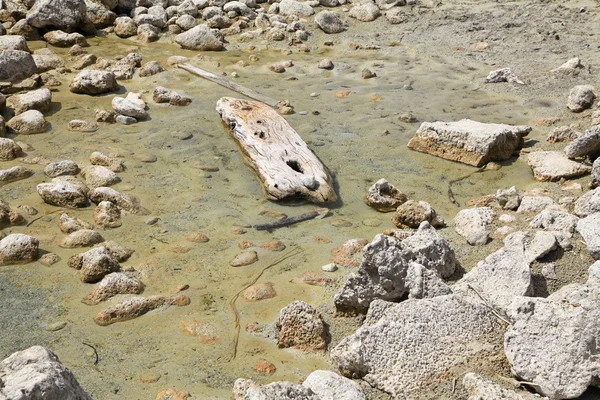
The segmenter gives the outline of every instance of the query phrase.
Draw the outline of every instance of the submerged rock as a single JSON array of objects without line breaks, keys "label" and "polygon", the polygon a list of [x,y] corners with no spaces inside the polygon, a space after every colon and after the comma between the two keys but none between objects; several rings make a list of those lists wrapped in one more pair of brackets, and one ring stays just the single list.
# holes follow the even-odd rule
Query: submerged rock
[{"label": "submerged rock", "polygon": [[170,297],[156,295],[147,297],[132,297],[121,302],[100,312],[94,317],[94,321],[101,326],[106,326],[117,322],[121,322],[133,319],[143,315],[155,309],[163,307],[167,307],[172,305],[183,306],[189,305],[190,301],[189,297],[182,295],[178,295]]},{"label": "submerged rock", "polygon": [[523,138],[531,131],[531,127],[525,126],[515,126],[503,124],[488,124],[466,119],[455,122],[424,122],[407,145],[410,149],[431,154],[443,158],[475,166],[481,166],[491,161],[500,161],[509,159],[523,144]]},{"label": "submerged rock", "polygon": [[143,215],[147,214],[147,210],[146,210],[140,206],[138,200],[131,196],[119,192],[108,187],[99,187],[90,191],[89,196],[90,200],[98,204],[103,201],[109,201],[115,204],[122,209],[137,215]]},{"label": "submerged rock", "polygon": [[258,261],[258,256],[256,252],[254,251],[245,251],[235,256],[229,263],[232,267],[237,267],[246,266],[252,264],[257,261]]},{"label": "submerged rock", "polygon": [[153,95],[153,100],[157,103],[168,103],[172,105],[179,106],[185,106],[189,105],[192,101],[189,97],[183,96],[178,93],[161,86],[155,88]]},{"label": "submerged rock", "polygon": [[98,233],[90,229],[80,229],[71,233],[67,236],[60,240],[58,244],[61,247],[67,248],[90,247],[96,244],[103,242],[104,238]]},{"label": "submerged rock", "polygon": [[98,165],[103,166],[108,168],[114,172],[121,172],[125,170],[125,165],[121,159],[110,157],[102,153],[98,152],[93,152],[90,156],[89,160],[92,165]]},{"label": "submerged rock", "polygon": [[84,298],[82,302],[89,305],[94,305],[107,300],[110,298],[120,294],[141,294],[144,290],[145,286],[141,281],[124,273],[117,272],[106,275],[93,291]]},{"label": "submerged rock", "polygon": [[420,201],[408,200],[397,208],[394,216],[391,221],[399,228],[418,228],[422,222],[427,222],[434,227],[439,228],[445,226],[445,222],[437,213],[430,204],[424,201]]},{"label": "submerged rock", "polygon": [[34,175],[34,171],[28,168],[20,166],[15,166],[8,169],[0,170],[0,184],[4,184],[19,180],[25,179],[30,177]]},{"label": "submerged rock", "polygon": [[88,230],[93,228],[92,224],[86,222],[76,217],[72,217],[65,213],[64,213],[59,216],[58,223],[59,228],[62,232],[67,234],[83,229],[88,229]]},{"label": "submerged rock", "polygon": [[121,213],[119,209],[115,204],[108,201],[101,201],[98,205],[94,211],[94,220],[97,226],[102,229],[119,227],[122,225],[121,218]]},{"label": "submerged rock", "polygon": [[46,176],[53,178],[60,176],[67,175],[76,175],[80,172],[80,168],[76,163],[71,160],[62,160],[64,161],[50,163],[44,168],[44,172]]},{"label": "submerged rock", "polygon": [[326,350],[328,333],[319,313],[314,308],[304,301],[297,300],[282,309],[276,322],[276,326],[278,331],[278,345],[283,348],[292,347],[306,352]]}]

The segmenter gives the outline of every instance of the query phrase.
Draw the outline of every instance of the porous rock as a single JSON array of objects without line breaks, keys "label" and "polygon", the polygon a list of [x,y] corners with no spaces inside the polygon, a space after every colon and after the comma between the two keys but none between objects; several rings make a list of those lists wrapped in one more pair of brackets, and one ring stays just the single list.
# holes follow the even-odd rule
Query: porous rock
[{"label": "porous rock", "polygon": [[538,212],[548,208],[553,208],[559,205],[555,202],[552,198],[547,196],[542,196],[528,195],[522,197],[517,213],[521,213]]},{"label": "porous rock", "polygon": [[146,111],[131,101],[127,99],[118,96],[113,98],[112,103],[113,108],[118,114],[127,116],[135,118],[138,120],[142,120],[147,119],[148,115]]},{"label": "porous rock", "polygon": [[482,377],[481,376],[471,372],[466,374],[463,378],[462,383],[466,390],[469,396],[467,400],[482,400],[487,399],[492,400],[496,399],[509,400],[547,400],[547,398],[538,396],[525,391],[517,391],[505,388]]},{"label": "porous rock", "polygon": [[551,209],[547,209],[540,212],[530,223],[530,228],[540,228],[551,231],[565,231],[571,233],[575,231],[579,218],[565,211]]},{"label": "porous rock", "polygon": [[22,114],[24,112],[30,110],[37,110],[44,113],[50,109],[52,95],[49,89],[44,88],[9,97],[6,103],[9,107],[12,107],[16,115]]},{"label": "porous rock", "polygon": [[98,227],[102,229],[109,228],[114,228],[118,227],[122,225],[121,218],[121,213],[118,207],[114,203],[107,201],[101,201],[98,205],[94,211],[94,219],[95,223]]},{"label": "porous rock", "polygon": [[397,208],[394,216],[391,221],[399,228],[415,228],[419,227],[421,223],[425,221],[430,223],[433,226],[437,228],[445,226],[445,222],[437,213],[430,204],[424,201],[420,201],[408,200]]},{"label": "porous rock", "polygon": [[496,199],[501,207],[506,210],[516,210],[519,206],[522,198],[516,187],[513,186],[508,189],[504,190],[498,189],[496,195]]},{"label": "porous rock", "polygon": [[320,11],[315,17],[315,22],[319,28],[323,31],[328,34],[334,34],[343,32],[346,28],[345,29],[345,25],[338,15],[337,13],[329,11]]},{"label": "porous rock", "polygon": [[147,214],[147,210],[140,206],[138,200],[131,196],[119,192],[109,187],[99,187],[90,191],[89,196],[90,200],[97,204],[103,201],[109,201],[115,204],[122,209],[132,213],[132,214],[143,215]]},{"label": "porous rock", "polygon": [[379,211],[384,212],[396,211],[397,207],[408,200],[406,195],[401,192],[393,185],[386,180],[382,178],[370,187],[365,199],[366,204]]},{"label": "porous rock", "polygon": [[600,188],[596,188],[587,192],[582,196],[576,200],[574,207],[574,214],[580,217],[585,217],[591,214],[600,212]]},{"label": "porous rock", "polygon": [[0,240],[0,265],[17,264],[30,262],[36,259],[38,254],[39,241],[34,237],[18,233],[10,234]]},{"label": "porous rock", "polygon": [[486,78],[486,83],[498,83],[505,82],[512,83],[525,84],[521,80],[520,81],[514,72],[513,72],[511,68],[503,68],[497,70],[491,71]]},{"label": "porous rock", "polygon": [[71,256],[68,261],[68,265],[72,268],[80,270],[80,278],[82,282],[96,282],[101,280],[106,275],[110,273],[119,271],[120,267],[119,263],[108,249],[103,246],[99,246],[82,253]]},{"label": "porous rock", "polygon": [[592,169],[590,186],[592,189],[596,188],[600,186],[600,157],[593,162]]},{"label": "porous rock", "polygon": [[52,178],[64,175],[77,175],[80,171],[79,167],[76,163],[71,160],[62,160],[64,161],[50,163],[44,168],[44,172],[47,176]]},{"label": "porous rock", "polygon": [[342,376],[332,371],[324,370],[317,370],[310,373],[301,385],[312,390],[318,396],[320,400],[365,400],[365,396],[361,386],[356,382]]},{"label": "porous rock", "polygon": [[563,152],[555,151],[536,151],[528,154],[528,162],[533,171],[536,180],[541,181],[556,181],[562,179],[567,179],[577,177],[591,172],[591,167],[587,165],[570,160]]},{"label": "porous rock", "polygon": [[593,86],[589,85],[579,85],[572,88],[569,94],[567,102],[567,107],[570,111],[575,112],[581,112],[591,107],[596,97]]},{"label": "porous rock", "polygon": [[0,35],[0,52],[4,50],[17,50],[29,52],[30,51],[27,45],[26,39],[22,36],[18,35],[9,35],[3,34],[5,35]]},{"label": "porous rock", "polygon": [[483,245],[488,242],[491,231],[491,227],[495,213],[490,207],[481,207],[477,208],[463,209],[455,216],[455,229],[458,234],[466,238],[468,243],[471,245]]},{"label": "porous rock", "polygon": [[379,8],[370,0],[364,0],[355,5],[350,9],[349,16],[356,19],[360,21],[367,22],[373,21],[378,18],[381,14]]},{"label": "porous rock", "polygon": [[128,276],[127,274],[119,272],[107,274],[93,291],[84,298],[82,302],[89,305],[94,305],[107,300],[110,298],[120,294],[140,294],[144,291],[145,285],[137,278]]},{"label": "porous rock", "polygon": [[172,105],[179,106],[184,106],[189,105],[192,101],[189,97],[183,96],[176,92],[161,86],[155,88],[153,95],[153,100],[157,103],[168,103]]},{"label": "porous rock", "polygon": [[332,253],[333,258],[332,260],[334,264],[349,267],[356,267],[360,265],[362,258],[362,254],[363,248],[370,242],[364,238],[356,238],[354,239],[350,239],[340,246],[332,250],[331,255]]},{"label": "porous rock", "polygon": [[0,137],[0,161],[9,161],[21,156],[24,154],[22,149],[14,140],[2,137]]},{"label": "porous rock", "polygon": [[0,170],[0,183],[4,184],[19,180],[25,179],[33,176],[34,172],[33,170],[22,166],[16,166],[6,169]]},{"label": "porous rock", "polygon": [[235,381],[232,392],[232,400],[255,400],[262,399],[267,400],[271,399],[284,400],[321,400],[321,398],[310,389],[302,385],[295,384],[290,382],[273,382],[266,385],[260,385],[251,380],[239,378]]},{"label": "porous rock", "polygon": [[158,308],[167,307],[172,305],[183,306],[188,305],[190,301],[189,297],[182,295],[178,295],[170,297],[156,295],[147,297],[131,297],[119,303],[100,312],[94,317],[94,321],[101,326],[106,326],[118,322],[130,320],[138,317]]},{"label": "porous rock", "polygon": [[46,41],[53,46],[66,48],[77,44],[82,47],[86,47],[88,46],[87,42],[85,38],[82,34],[78,33],[67,33],[60,30],[56,30],[47,33],[43,36]]},{"label": "porous rock", "polygon": [[297,300],[282,309],[276,322],[276,327],[278,331],[278,346],[285,348],[292,347],[307,352],[325,350],[327,343],[328,333],[319,313],[314,308],[304,301]]},{"label": "porous rock", "polygon": [[10,119],[6,125],[9,130],[16,134],[26,135],[40,133],[44,133],[47,128],[47,123],[42,113],[36,110],[29,110]]},{"label": "porous rock", "polygon": [[176,36],[175,41],[181,48],[185,49],[201,51],[219,51],[224,49],[224,45],[222,41],[218,39],[207,25],[202,24]]},{"label": "porous rock", "polygon": [[114,73],[110,71],[90,70],[82,70],[74,79],[70,85],[70,91],[74,93],[92,95],[110,92],[118,90],[119,86]]},{"label": "porous rock", "polygon": [[84,0],[37,0],[34,5],[29,11],[26,19],[28,24],[36,28],[59,29],[67,31],[72,31],[78,28],[84,21],[86,14],[86,6]]},{"label": "porous rock", "polygon": [[96,244],[103,242],[104,238],[98,233],[93,230],[89,229],[80,229],[71,233],[59,241],[58,245],[61,247],[67,248],[90,247]]},{"label": "porous rock", "polygon": [[59,216],[58,223],[59,228],[63,233],[68,234],[83,229],[88,229],[88,230],[93,228],[93,226],[87,222],[81,219],[76,217],[72,217],[65,213],[63,213]]},{"label": "porous rock", "polygon": [[33,58],[29,52],[18,50],[4,50],[0,55],[0,81],[16,82],[27,78],[37,73],[37,67]]},{"label": "porous rock", "polygon": [[100,152],[93,152],[90,156],[89,160],[92,165],[98,165],[103,166],[108,168],[114,172],[121,172],[125,170],[125,166],[122,160],[112,157],[106,155]]},{"label": "porous rock", "polygon": [[60,207],[72,207],[70,208],[84,207],[88,205],[88,199],[81,186],[71,182],[65,181],[54,181],[49,183],[42,183],[37,185],[37,189],[38,193],[46,203]]},{"label": "porous rock", "polygon": [[155,75],[163,71],[165,71],[164,70],[157,61],[149,61],[140,68],[139,72],[139,76],[141,77],[145,77]]},{"label": "porous rock", "polygon": [[315,12],[313,8],[305,2],[301,2],[294,0],[282,0],[279,4],[279,14],[286,16],[295,16],[300,18],[303,17],[308,17],[314,14]]}]

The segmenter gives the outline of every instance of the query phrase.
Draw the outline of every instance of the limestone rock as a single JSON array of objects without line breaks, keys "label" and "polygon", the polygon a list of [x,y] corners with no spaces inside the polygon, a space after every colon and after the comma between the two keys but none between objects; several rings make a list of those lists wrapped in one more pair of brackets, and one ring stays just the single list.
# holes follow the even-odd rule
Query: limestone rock
[{"label": "limestone rock", "polygon": [[559,247],[556,236],[552,232],[540,231],[536,231],[531,239],[527,240],[526,244],[525,255],[525,259],[530,263],[545,256]]},{"label": "limestone rock", "polygon": [[64,161],[49,163],[44,169],[44,173],[48,176],[52,178],[64,175],[77,175],[80,171],[79,167],[76,163],[71,160],[62,160]]},{"label": "limestone rock", "polygon": [[549,400],[545,397],[543,398],[524,391],[516,391],[504,388],[472,372],[466,374],[463,378],[462,383],[469,395],[468,400],[482,400],[486,399],[493,400],[497,399],[508,400]]},{"label": "limestone rock", "polygon": [[[331,358],[344,376],[355,378],[361,378],[373,386],[390,394],[395,398],[416,398],[426,384],[441,379],[454,367],[465,368],[478,363],[480,358],[489,355],[503,330],[498,323],[496,317],[480,302],[470,302],[462,296],[449,295],[425,299],[410,299],[398,304],[387,303],[379,300],[374,302],[364,323],[354,334],[345,338],[331,352]],[[385,307],[378,307],[379,303],[384,303]],[[377,316],[369,315],[376,312]]]},{"label": "limestone rock", "polygon": [[295,16],[299,18],[308,17],[314,14],[315,12],[313,8],[305,2],[301,2],[294,0],[282,0],[279,4],[279,14],[286,16]]},{"label": "limestone rock", "polygon": [[85,221],[80,219],[76,217],[72,217],[65,213],[64,213],[59,216],[58,222],[58,226],[61,231],[66,234],[72,233],[79,230],[85,229],[89,230],[93,228],[93,226]]},{"label": "limestone rock", "polygon": [[60,207],[72,207],[70,208],[84,207],[88,205],[88,200],[86,195],[80,185],[65,181],[56,181],[49,183],[42,183],[37,185],[37,189],[38,193],[46,203]]},{"label": "limestone rock", "polygon": [[72,31],[81,26],[84,21],[86,14],[86,6],[84,0],[37,0],[34,5],[27,14],[27,23],[35,28],[58,29],[68,31]]},{"label": "limestone rock", "polygon": [[503,82],[523,84],[525,83],[519,80],[515,73],[509,68],[504,68],[492,71],[491,71],[486,78],[486,83],[499,83]]},{"label": "limestone rock", "polygon": [[282,400],[321,400],[321,398],[310,389],[304,386],[288,382],[275,382],[265,385],[260,385],[251,380],[239,378],[235,381],[232,393],[232,400],[268,400],[273,399]]},{"label": "limestone rock", "polygon": [[28,49],[26,40],[23,36],[17,35],[7,35],[5,34],[0,36],[0,52],[4,50],[16,50],[30,52],[29,47]]},{"label": "limestone rock", "polygon": [[9,161],[21,156],[24,154],[22,148],[16,143],[11,139],[0,137],[0,161]]},{"label": "limestone rock", "polygon": [[109,201],[115,204],[122,209],[137,215],[143,215],[147,214],[147,210],[140,206],[138,200],[131,196],[119,192],[108,187],[99,187],[90,191],[89,196],[90,200],[97,204],[103,201]]},{"label": "limestone rock", "polygon": [[89,160],[92,165],[97,165],[106,167],[114,172],[121,172],[125,170],[125,166],[122,160],[118,159],[119,158],[110,157],[102,153],[98,152],[93,152],[90,156]]},{"label": "limestone rock", "polygon": [[4,184],[28,178],[34,175],[34,171],[28,168],[20,166],[15,166],[7,169],[0,170],[0,184]]},{"label": "limestone rock", "polygon": [[591,171],[591,167],[571,160],[563,153],[558,151],[536,151],[528,154],[528,162],[533,171],[536,180],[541,181],[556,181],[563,178],[568,179],[586,174]]},{"label": "limestone rock", "polygon": [[152,76],[164,71],[164,70],[157,61],[149,61],[140,68],[139,72],[139,76],[142,77]]},{"label": "limestone rock", "polygon": [[318,351],[326,349],[328,333],[319,313],[311,306],[307,303],[299,300],[297,300],[282,309],[276,322],[276,326],[278,331],[278,345],[283,348],[292,347],[304,351]]},{"label": "limestone rock", "polygon": [[185,49],[203,51],[219,51],[224,49],[224,45],[222,41],[218,39],[207,25],[202,24],[176,36],[175,41],[181,48]]},{"label": "limestone rock", "polygon": [[591,214],[600,212],[600,188],[596,188],[587,192],[576,201],[574,207],[574,214],[580,217],[585,217]]},{"label": "limestone rock", "polygon": [[130,320],[138,317],[158,308],[167,307],[172,305],[183,306],[190,304],[190,299],[186,296],[182,295],[178,295],[170,297],[157,295],[148,297],[131,297],[99,313],[94,317],[94,321],[101,326],[106,326],[118,322]]},{"label": "limestone rock", "polygon": [[107,241],[96,247],[105,247],[116,260],[120,262],[124,262],[128,260],[132,256],[135,251],[119,244],[113,241]]},{"label": "limestone rock", "polygon": [[547,209],[540,212],[530,223],[530,228],[540,228],[551,231],[565,231],[571,233],[575,231],[579,218],[567,212],[558,210]]},{"label": "limestone rock", "polygon": [[571,75],[575,76],[579,74],[585,67],[581,64],[581,60],[577,57],[575,57],[570,59],[556,69],[551,70],[551,72],[556,73],[567,75]]},{"label": "limestone rock", "polygon": [[554,128],[550,135],[545,140],[549,143],[553,143],[566,142],[572,141],[578,138],[582,133],[576,130],[570,126],[561,126]]},{"label": "limestone rock", "polygon": [[71,256],[68,261],[68,265],[72,268],[80,270],[80,278],[82,282],[96,282],[101,280],[106,275],[110,273],[119,271],[120,267],[119,263],[108,249],[103,246],[95,247],[85,252]]},{"label": "limestone rock", "polygon": [[596,260],[600,259],[600,214],[598,211],[597,213],[591,214],[584,218],[580,219],[577,225],[577,230],[584,240],[590,253]]},{"label": "limestone rock", "polygon": [[121,218],[121,213],[118,207],[114,204],[108,201],[101,201],[98,205],[94,211],[94,220],[97,226],[102,229],[110,228],[114,228],[118,227],[122,225]]},{"label": "limestone rock", "polygon": [[91,133],[96,131],[100,128],[99,127],[97,123],[83,120],[71,120],[68,125],[69,129],[69,130],[74,131]]},{"label": "limestone rock", "polygon": [[382,178],[370,187],[365,199],[366,204],[379,211],[384,212],[396,211],[397,207],[408,200],[406,195],[401,192],[393,185],[386,180]]},{"label": "limestone rock", "polygon": [[129,17],[120,16],[122,17],[116,18],[114,25],[114,34],[121,38],[126,38],[137,35],[138,30],[137,24]]},{"label": "limestone rock", "polygon": [[28,52],[17,50],[4,50],[0,55],[0,81],[16,82],[29,77],[37,73],[37,67],[31,54]]},{"label": "limestone rock", "polygon": [[370,0],[363,0],[363,1],[355,5],[350,9],[349,16],[356,19],[360,21],[367,22],[373,21],[381,15],[379,8]]},{"label": "limestone rock", "polygon": [[258,257],[256,252],[254,251],[245,251],[235,256],[229,263],[232,267],[237,267],[246,266],[258,261]]},{"label": "limestone rock", "polygon": [[521,196],[516,187],[513,186],[506,190],[500,190],[499,188],[496,194],[496,199],[501,207],[506,210],[517,210],[521,202]]},{"label": "limestone rock", "polygon": [[[592,170],[590,186],[592,189],[596,188],[600,186],[600,158],[599,158],[594,161],[594,162],[592,166]],[[2,158],[0,155],[0,159]]]},{"label": "limestone rock", "polygon": [[77,44],[82,47],[87,47],[88,43],[83,35],[79,33],[67,33],[60,30],[56,30],[47,33],[43,36],[46,41],[50,44],[54,46],[63,48],[70,47]]},{"label": "limestone rock", "polygon": [[317,370],[310,373],[301,385],[312,390],[317,395],[320,400],[364,400],[366,399],[361,386],[357,383],[334,372],[325,370]]},{"label": "limestone rock", "polygon": [[491,161],[500,161],[509,159],[516,151],[522,147],[524,137],[531,131],[531,127],[525,126],[514,126],[502,124],[487,124],[465,119],[455,122],[424,122],[407,145],[410,149],[431,154],[443,158],[476,166],[481,166]]},{"label": "limestone rock", "polygon": [[273,287],[273,283],[267,282],[262,282],[253,285],[244,290],[241,295],[243,299],[250,302],[254,302],[275,297],[277,293]]},{"label": "limestone rock", "polygon": [[148,115],[146,111],[129,100],[118,96],[113,98],[112,103],[113,108],[118,114],[127,116],[135,118],[138,120],[142,120],[147,119]]},{"label": "limestone rock", "polygon": [[337,13],[329,11],[320,11],[315,17],[315,22],[320,29],[328,34],[342,33],[346,28],[344,22],[340,18]]},{"label": "limestone rock", "polygon": [[[366,312],[374,299],[381,299],[391,301],[398,301],[412,290],[414,297],[425,296],[429,292],[438,294],[439,290],[433,289],[443,287],[435,279],[423,272],[422,268],[432,271],[439,277],[446,277],[451,276],[458,264],[453,251],[446,240],[428,223],[424,221],[415,234],[401,241],[392,237],[384,235],[377,235],[373,241],[364,248],[363,255],[363,260],[356,274],[350,274],[344,285],[333,298],[337,309],[343,311]],[[414,270],[408,277],[408,270]],[[407,279],[412,277],[414,281]]]},{"label": "limestone rock", "polygon": [[116,91],[119,89],[114,72],[109,71],[89,70],[82,70],[74,79],[70,85],[70,91],[74,93],[92,95]]},{"label": "limestone rock", "polygon": [[557,206],[557,204],[551,197],[545,196],[523,196],[520,203],[517,213],[521,213],[538,212],[548,208],[552,208]]},{"label": "limestone rock", "polygon": [[592,156],[600,152],[600,126],[594,126],[584,133],[578,136],[575,140],[565,147],[564,151],[568,158],[574,158],[579,157]]},{"label": "limestone rock", "polygon": [[70,370],[61,364],[57,356],[49,349],[39,346],[34,346],[25,350],[16,352],[0,362],[0,374],[3,384],[0,394],[6,399],[14,400],[51,399],[72,400],[93,400],[79,384]]},{"label": "limestone rock", "polygon": [[572,88],[569,94],[567,102],[567,107],[570,111],[575,112],[581,112],[589,108],[591,108],[596,97],[593,86],[589,85],[579,85]]},{"label": "limestone rock", "polygon": [[419,227],[421,223],[425,221],[430,223],[433,226],[437,228],[445,226],[445,222],[437,213],[430,204],[424,201],[420,201],[408,200],[397,208],[394,216],[391,221],[399,228],[415,228]]},{"label": "limestone rock", "polygon": [[90,229],[80,229],[71,233],[58,242],[59,247],[67,248],[90,247],[96,244],[103,242],[104,238],[98,233]]},{"label": "limestone rock", "polygon": [[49,89],[43,88],[19,95],[15,95],[8,98],[7,103],[8,106],[13,108],[16,116],[28,110],[37,110],[41,112],[47,112],[50,108],[52,95]]},{"label": "limestone rock", "polygon": [[141,281],[134,277],[131,277],[124,273],[118,272],[107,274],[93,291],[84,298],[82,302],[89,305],[94,305],[107,300],[110,298],[120,294],[141,294],[144,290],[145,286]]},{"label": "limestone rock", "polygon": [[39,240],[34,237],[22,234],[16,233],[14,234],[10,234],[0,240],[0,265],[17,264],[30,262],[36,259],[38,255]]},{"label": "limestone rock", "polygon": [[26,135],[40,133],[44,133],[47,128],[47,123],[42,113],[36,110],[29,110],[10,119],[6,125],[9,130],[16,134]]},{"label": "limestone rock", "polygon": [[183,96],[176,92],[168,89],[161,86],[155,88],[153,95],[153,100],[157,103],[168,103],[172,105],[181,106],[185,106],[189,105],[192,101],[189,97]]},{"label": "limestone rock", "polygon": [[488,242],[491,231],[491,226],[495,213],[490,207],[481,207],[477,208],[463,209],[455,216],[455,229],[457,233],[466,238],[468,243],[471,245],[483,245]]}]

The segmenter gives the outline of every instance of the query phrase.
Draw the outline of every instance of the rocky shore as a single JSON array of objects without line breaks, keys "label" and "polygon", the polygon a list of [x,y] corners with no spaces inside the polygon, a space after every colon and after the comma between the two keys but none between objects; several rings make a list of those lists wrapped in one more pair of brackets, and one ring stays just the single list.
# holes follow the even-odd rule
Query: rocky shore
[{"label": "rocky shore", "polygon": [[[600,4],[596,1],[445,2],[435,0],[0,0],[0,399],[600,399]],[[287,190],[242,163],[256,148],[254,139],[282,140],[279,165],[295,178]],[[285,140],[273,137],[261,115],[296,134],[289,148],[300,149],[311,166],[286,159]],[[253,102],[240,102],[234,118],[223,110],[255,90],[274,107],[248,122],[245,113]],[[184,64],[206,69],[217,77],[206,81],[179,67]],[[243,129],[248,136],[240,147],[225,132]],[[299,199],[276,202],[295,193]]]}]

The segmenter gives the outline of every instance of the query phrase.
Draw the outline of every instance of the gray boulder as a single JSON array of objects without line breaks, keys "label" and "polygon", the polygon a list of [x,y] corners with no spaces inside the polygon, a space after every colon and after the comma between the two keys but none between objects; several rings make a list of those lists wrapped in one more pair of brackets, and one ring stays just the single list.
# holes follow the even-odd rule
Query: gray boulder
[{"label": "gray boulder", "polygon": [[114,34],[121,38],[125,38],[137,35],[138,29],[137,24],[129,17],[119,17],[115,19],[114,28]]},{"label": "gray boulder", "polygon": [[74,79],[70,85],[70,91],[74,93],[92,95],[110,92],[119,90],[119,86],[114,73],[109,71],[89,70],[82,70]]},{"label": "gray boulder", "polygon": [[524,213],[537,212],[541,211],[545,209],[558,207],[558,205],[551,197],[545,196],[535,196],[523,196],[520,203],[517,213]]},{"label": "gray boulder", "polygon": [[[398,301],[413,289],[414,297],[425,297],[428,293],[437,294],[441,292],[434,288],[442,288],[442,294],[445,289],[439,284],[437,276],[443,278],[452,275],[458,263],[453,252],[448,243],[429,223],[423,222],[415,234],[401,241],[392,237],[384,235],[377,235],[373,241],[364,248],[363,255],[363,260],[356,274],[352,273],[348,277],[344,285],[334,297],[334,302],[339,311],[366,312],[374,299],[381,299],[391,301]],[[422,272],[422,268],[433,272],[436,278]],[[408,277],[415,280],[408,282]],[[413,270],[409,276],[409,269]]]},{"label": "gray boulder", "polygon": [[29,110],[36,110],[41,112],[45,112],[49,110],[51,105],[52,94],[50,90],[46,88],[44,88],[9,97],[7,101],[7,105],[13,108],[15,114],[18,115]]},{"label": "gray boulder", "polygon": [[176,36],[175,41],[181,48],[186,49],[204,51],[217,51],[224,50],[224,43],[216,37],[208,26],[204,24],[201,25],[198,25],[187,31]]},{"label": "gray boulder", "polygon": [[596,96],[594,93],[594,87],[590,85],[579,85],[572,88],[569,94],[567,102],[567,107],[570,111],[575,112],[581,112],[587,109],[592,107]]},{"label": "gray boulder", "polygon": [[352,335],[345,338],[331,352],[331,358],[344,376],[363,379],[371,385],[390,394],[395,398],[416,398],[426,385],[444,378],[453,368],[465,368],[478,363],[481,357],[489,357],[495,346],[500,346],[500,339],[503,329],[498,323],[496,318],[487,307],[479,302],[471,302],[464,296],[449,295],[425,299],[411,299],[398,304],[386,304],[383,308],[375,305],[384,302],[377,299],[372,308],[380,314],[374,319],[370,309],[365,323]]},{"label": "gray boulder", "polygon": [[587,248],[592,257],[599,261],[600,257],[600,212],[597,212],[579,220],[576,228],[579,233],[583,238],[587,246]]},{"label": "gray boulder", "polygon": [[320,400],[365,400],[365,396],[361,387],[359,384],[334,372],[326,370],[318,370],[311,373],[301,385],[308,388],[317,394]]},{"label": "gray boulder", "polygon": [[29,11],[26,18],[28,24],[36,28],[53,29],[58,29],[70,32],[75,30],[83,24],[86,16],[86,6],[84,0],[36,0],[35,4]]},{"label": "gray boulder", "polygon": [[513,83],[524,84],[516,75],[511,68],[504,68],[492,71],[491,71],[486,78],[486,83],[499,83],[504,82]]},{"label": "gray boulder", "polygon": [[31,400],[36,399],[55,400],[93,400],[79,384],[70,370],[61,364],[57,356],[49,349],[39,346],[34,346],[25,350],[17,352],[0,362],[0,376],[3,384],[0,390],[0,398],[15,400]]},{"label": "gray boulder", "polygon": [[455,218],[455,229],[458,234],[466,238],[468,243],[471,245],[485,245],[488,241],[492,223],[496,213],[489,207],[476,208],[464,209],[458,212]]},{"label": "gray boulder", "polygon": [[34,60],[31,54],[28,52],[17,50],[4,50],[0,55],[0,81],[16,82],[22,80],[31,76],[37,72],[37,68]]},{"label": "gray boulder", "polygon": [[580,217],[585,217],[591,214],[600,212],[600,188],[596,188],[587,192],[576,201],[574,207],[574,214]]},{"label": "gray boulder", "polygon": [[[17,233],[15,234],[11,234],[0,240],[0,265],[17,264],[30,262],[36,259],[38,255],[39,240],[34,237]],[[0,395],[2,393],[3,388],[0,388]],[[0,378],[3,378],[2,374],[0,373]],[[0,371],[3,369],[0,366]]]},{"label": "gray boulder", "polygon": [[23,36],[17,35],[2,35],[0,38],[0,51],[7,50],[16,50],[30,52],[29,48],[28,48],[26,40]]},{"label": "gray boulder", "polygon": [[582,157],[597,154],[600,150],[600,126],[594,126],[578,137],[575,140],[565,147],[564,152],[570,158]]}]

